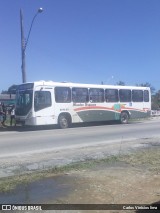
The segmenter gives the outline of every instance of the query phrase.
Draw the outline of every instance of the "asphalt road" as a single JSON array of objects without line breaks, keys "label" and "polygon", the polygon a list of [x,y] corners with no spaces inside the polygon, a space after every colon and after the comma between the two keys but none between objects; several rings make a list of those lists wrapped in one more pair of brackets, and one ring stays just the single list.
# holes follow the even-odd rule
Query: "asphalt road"
[{"label": "asphalt road", "polygon": [[160,137],[160,119],[157,120],[153,120],[144,122],[136,122],[125,125],[116,124],[112,125],[91,126],[83,127],[79,127],[67,129],[58,129],[38,130],[34,131],[30,130],[26,131],[8,131],[0,132],[0,158],[10,156],[24,155],[26,154],[43,153],[48,151],[57,150],[83,147],[86,146],[99,145],[103,143],[109,143],[122,140],[130,140],[138,138],[143,138]]},{"label": "asphalt road", "polygon": [[0,177],[4,177],[9,176],[23,174],[29,171],[41,170],[53,168],[56,166],[60,166],[79,161],[83,161],[87,159],[95,159],[106,158],[107,156],[128,153],[140,148],[143,148],[152,145],[156,145],[160,143],[160,118],[144,121],[134,122],[126,125],[116,124],[111,124],[81,127],[76,127],[62,130],[62,129],[39,129],[34,130],[30,128],[28,129],[20,128],[8,131],[8,130],[0,131]]}]

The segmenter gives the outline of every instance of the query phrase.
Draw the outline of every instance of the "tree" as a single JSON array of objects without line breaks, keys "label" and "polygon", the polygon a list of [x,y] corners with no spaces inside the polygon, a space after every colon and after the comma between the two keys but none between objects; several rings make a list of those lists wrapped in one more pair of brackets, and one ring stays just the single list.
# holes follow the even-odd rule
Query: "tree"
[{"label": "tree", "polygon": [[11,94],[16,94],[17,85],[13,85],[8,88],[8,93]]},{"label": "tree", "polygon": [[125,82],[121,81],[119,81],[115,84],[118,85],[125,86]]},{"label": "tree", "polygon": [[160,108],[160,90],[159,90],[153,95],[152,96],[152,110],[159,110]]},{"label": "tree", "polygon": [[101,85],[104,85],[104,83],[105,82],[101,81]]},{"label": "tree", "polygon": [[155,92],[155,88],[148,82],[145,83],[137,84],[136,85],[136,86],[149,87],[150,87],[152,96]]},{"label": "tree", "polygon": [[6,90],[2,90],[1,94],[8,94],[8,91]]}]

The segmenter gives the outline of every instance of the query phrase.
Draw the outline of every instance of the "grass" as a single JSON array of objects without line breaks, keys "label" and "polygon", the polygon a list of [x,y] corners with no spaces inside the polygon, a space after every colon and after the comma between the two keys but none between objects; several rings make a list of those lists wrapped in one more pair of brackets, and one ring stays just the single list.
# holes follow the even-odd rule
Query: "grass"
[{"label": "grass", "polygon": [[68,172],[75,171],[87,170],[95,168],[97,168],[103,164],[103,166],[112,165],[113,163],[122,162],[130,164],[132,166],[147,166],[147,169],[154,171],[157,173],[160,173],[160,147],[155,147],[157,148],[148,148],[128,155],[118,156],[111,156],[107,158],[94,160],[96,159],[87,159],[87,160],[83,162],[79,162],[67,165],[60,167],[55,167],[51,169],[46,171],[34,172],[23,175],[18,175],[13,177],[3,178],[0,179],[0,192],[6,192],[15,189],[18,185],[22,184],[26,184],[42,179],[55,176],[56,175],[62,175]]},{"label": "grass", "polygon": [[127,163],[133,166],[141,166],[141,167],[145,166],[149,169],[148,170],[157,172],[159,175],[160,171],[160,146],[159,146],[152,148],[148,148],[137,152],[132,154],[128,155],[121,156],[119,160]]}]

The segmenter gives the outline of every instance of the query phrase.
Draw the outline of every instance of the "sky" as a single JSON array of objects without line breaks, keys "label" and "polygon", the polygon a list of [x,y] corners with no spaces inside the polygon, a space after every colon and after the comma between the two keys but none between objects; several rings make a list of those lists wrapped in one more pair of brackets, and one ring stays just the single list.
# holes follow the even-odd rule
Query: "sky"
[{"label": "sky", "polygon": [[42,80],[50,80],[60,82],[64,81],[78,83],[101,84],[102,80],[104,84],[115,84],[119,81],[123,81],[127,85],[133,85],[148,82],[158,90],[160,89],[160,0],[0,0],[0,92],[7,89],[14,84],[22,84],[22,77],[21,64],[22,64],[21,53],[20,8],[23,12],[24,30],[25,38],[27,38],[33,18],[39,8],[43,8],[43,12],[37,15],[32,28],[26,50],[26,70],[27,82]]}]

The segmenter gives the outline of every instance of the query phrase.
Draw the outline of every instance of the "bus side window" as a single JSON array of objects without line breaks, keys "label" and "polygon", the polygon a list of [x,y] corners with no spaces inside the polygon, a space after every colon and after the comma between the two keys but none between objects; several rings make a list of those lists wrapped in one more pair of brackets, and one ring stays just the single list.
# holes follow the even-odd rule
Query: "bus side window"
[{"label": "bus side window", "polygon": [[76,92],[73,88],[72,90],[72,100],[75,104],[76,100]]},{"label": "bus side window", "polygon": [[35,111],[37,111],[51,106],[52,104],[51,97],[51,93],[48,91],[35,91],[34,100],[34,107]]},{"label": "bus side window", "polygon": [[84,103],[88,102],[88,89],[86,88],[72,88],[72,101],[76,103]]},{"label": "bus side window", "polygon": [[97,102],[104,102],[104,90],[102,89],[94,88],[96,89],[92,88],[90,89],[89,90],[89,96],[90,102],[96,103]]},{"label": "bus side window", "polygon": [[71,89],[68,87],[55,87],[55,101],[58,103],[70,103],[71,101]]},{"label": "bus side window", "polygon": [[120,102],[131,102],[131,90],[127,89],[120,89],[119,92]]},{"label": "bus side window", "polygon": [[106,89],[105,92],[105,98],[106,102],[118,102],[119,101],[118,94],[118,90],[116,89]]},{"label": "bus side window", "polygon": [[132,101],[135,102],[143,102],[143,91],[141,90],[132,90]]}]

